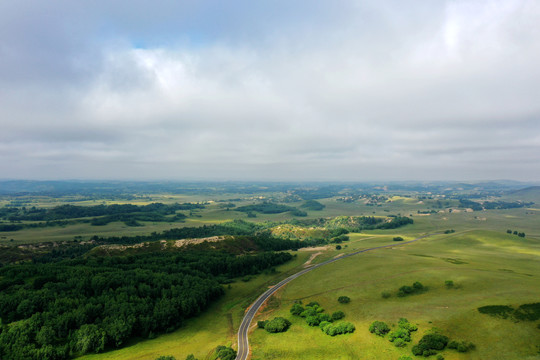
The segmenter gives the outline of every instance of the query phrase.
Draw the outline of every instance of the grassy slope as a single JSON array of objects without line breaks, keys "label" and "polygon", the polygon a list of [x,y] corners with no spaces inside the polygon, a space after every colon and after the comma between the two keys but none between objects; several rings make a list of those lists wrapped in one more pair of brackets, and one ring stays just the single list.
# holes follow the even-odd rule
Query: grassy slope
[{"label": "grassy slope", "polygon": [[[394,235],[401,235],[407,240],[422,234],[448,229],[456,229],[458,234],[437,236],[402,248],[379,250],[336,263],[308,274],[289,284],[271,304],[275,310],[272,315],[287,315],[292,299],[318,300],[330,311],[343,309],[358,328],[355,334],[334,338],[324,335],[317,329],[307,327],[298,319],[293,319],[293,326],[286,334],[272,335],[256,330],[251,338],[255,359],[281,358],[285,359],[320,358],[344,359],[359,358],[397,359],[399,354],[411,352],[394,348],[387,340],[372,336],[366,329],[371,321],[378,319],[394,323],[401,315],[419,324],[420,330],[414,339],[418,340],[422,332],[433,326],[441,327],[450,335],[475,342],[479,349],[467,356],[445,351],[445,359],[525,359],[540,342],[540,331],[534,327],[491,318],[477,313],[476,307],[489,304],[518,304],[540,300],[540,292],[537,288],[540,233],[538,222],[539,211],[519,209],[467,213],[450,213],[416,216],[416,209],[429,210],[432,204],[419,204],[409,199],[397,199],[375,207],[359,203],[341,203],[331,199],[321,200],[327,207],[322,211],[309,211],[309,217],[323,217],[343,215],[365,215],[412,214],[416,224],[401,229],[372,231],[362,235],[353,235],[342,251],[328,250],[312,262],[317,263],[345,251],[391,243]],[[271,276],[263,275],[247,283],[235,283],[225,297],[200,316],[187,322],[185,327],[173,333],[137,343],[118,351],[84,357],[84,359],[154,359],[159,355],[170,354],[181,360],[190,353],[203,360],[219,344],[235,343],[236,331],[245,307],[263,291]],[[5,237],[0,243],[7,243],[6,239],[16,238],[11,244],[55,240],[72,240],[73,236],[145,234],[179,226],[190,226],[221,222],[234,218],[246,218],[246,214],[219,209],[217,205],[212,205],[198,213],[202,217],[194,217],[182,224],[149,223],[144,227],[130,228],[119,222],[102,227],[79,224],[62,228],[57,227],[0,234]],[[394,297],[383,301],[380,296],[381,291],[394,289],[418,280],[431,288],[428,293],[404,299]],[[258,215],[255,221],[277,221],[291,218],[288,214]],[[302,264],[310,254],[299,252],[295,263],[284,265],[283,272]],[[352,296],[353,302],[347,306],[340,306],[335,300],[341,294]],[[527,233],[526,240],[505,234],[506,228]],[[450,278],[462,287],[454,290],[444,289],[443,282]],[[458,259],[468,264],[456,264],[452,259]],[[526,349],[522,352],[516,350],[521,344]],[[309,350],[312,346],[316,349],[309,357]],[[497,340],[488,346],[489,338]]]},{"label": "grassy slope", "polygon": [[[514,323],[509,320],[494,319],[478,313],[476,307],[491,304],[518,304],[540,301],[540,289],[537,284],[540,273],[540,241],[522,242],[511,236],[487,231],[475,231],[466,233],[436,236],[413,244],[362,254],[311,272],[296,280],[280,291],[278,307],[270,313],[262,314],[259,319],[276,316],[285,316],[294,322],[287,333],[273,335],[256,329],[251,337],[253,359],[396,359],[402,354],[410,354],[410,345],[403,349],[396,349],[388,340],[371,335],[367,329],[372,321],[382,320],[394,325],[401,316],[419,325],[419,331],[412,339],[417,342],[423,332],[434,326],[441,329],[450,337],[474,342],[478,349],[468,354],[461,354],[448,350],[444,352],[445,359],[535,359],[536,345],[540,343],[540,332],[534,323]],[[345,320],[353,322],[357,328],[356,333],[333,338],[323,334],[319,329],[308,327],[302,319],[291,317],[287,310],[297,298],[304,302],[317,301],[329,312],[343,310],[347,315]],[[409,285],[418,280],[430,288],[423,294],[400,298],[394,295],[389,299],[381,299],[381,291],[395,292],[401,285]],[[353,301],[347,305],[341,305],[336,300],[339,295],[349,295]],[[369,242],[386,243],[385,237],[361,241],[367,248]],[[444,280],[454,280],[458,289],[445,289]]]}]

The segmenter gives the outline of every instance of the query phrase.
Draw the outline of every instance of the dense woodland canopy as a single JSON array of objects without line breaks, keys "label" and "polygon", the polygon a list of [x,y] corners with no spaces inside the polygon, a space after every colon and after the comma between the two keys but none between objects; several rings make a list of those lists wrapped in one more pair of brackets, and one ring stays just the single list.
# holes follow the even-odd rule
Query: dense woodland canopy
[{"label": "dense woodland canopy", "polygon": [[12,265],[0,268],[0,320],[0,359],[66,359],[78,354],[101,351],[107,348],[121,347],[129,337],[152,337],[156,334],[174,330],[186,319],[199,313],[225,292],[220,284],[231,278],[257,273],[288,261],[293,257],[287,253],[263,253],[239,256],[221,251],[190,251],[154,253],[129,256],[107,257],[91,256],[51,263]]}]

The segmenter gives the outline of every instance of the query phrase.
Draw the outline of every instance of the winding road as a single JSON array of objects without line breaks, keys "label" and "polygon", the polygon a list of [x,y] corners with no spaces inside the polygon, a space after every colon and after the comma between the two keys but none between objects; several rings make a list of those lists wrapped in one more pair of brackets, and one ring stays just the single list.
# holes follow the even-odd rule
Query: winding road
[{"label": "winding road", "polygon": [[236,360],[247,360],[249,353],[248,331],[251,323],[254,317],[264,302],[283,286],[293,280],[306,273],[323,266],[358,254],[374,250],[384,248],[400,246],[412,243],[432,235],[437,235],[442,233],[435,233],[424,235],[413,240],[381,246],[369,248],[357,251],[335,258],[320,263],[300,271],[282,280],[264,293],[250,306],[241,323],[238,332],[238,350]]}]

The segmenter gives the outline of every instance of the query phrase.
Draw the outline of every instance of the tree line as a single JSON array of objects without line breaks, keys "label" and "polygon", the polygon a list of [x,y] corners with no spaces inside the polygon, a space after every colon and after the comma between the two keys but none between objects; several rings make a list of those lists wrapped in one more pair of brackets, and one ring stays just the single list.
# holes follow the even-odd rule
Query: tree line
[{"label": "tree line", "polygon": [[[183,203],[185,204],[173,204],[169,205],[160,203],[154,203],[146,205],[120,204],[88,206],[62,205],[51,208],[38,208],[34,207],[28,208],[24,207],[20,208],[6,207],[0,209],[0,218],[12,222],[9,224],[0,224],[0,231],[16,231],[25,228],[65,225],[73,223],[66,220],[92,217],[94,219],[84,221],[89,222],[93,225],[105,225],[111,222],[118,221],[122,221],[130,226],[136,226],[140,225],[137,221],[152,221],[156,222],[163,221],[181,221],[187,217],[184,214],[176,212],[180,210],[191,210],[204,208],[205,206],[201,204]],[[27,224],[14,223],[23,221],[41,221],[41,223]]]}]

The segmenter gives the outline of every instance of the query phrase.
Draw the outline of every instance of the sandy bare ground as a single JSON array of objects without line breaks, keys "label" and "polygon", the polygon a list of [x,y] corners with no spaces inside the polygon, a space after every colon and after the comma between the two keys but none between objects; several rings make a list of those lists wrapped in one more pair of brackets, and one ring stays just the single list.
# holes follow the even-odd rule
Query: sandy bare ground
[{"label": "sandy bare ground", "polygon": [[328,246],[320,246],[318,247],[309,247],[301,248],[297,251],[323,251],[328,249]]},{"label": "sandy bare ground", "polygon": [[322,254],[322,252],[318,252],[313,254],[312,254],[308,260],[304,263],[304,267],[306,267],[310,266],[311,263],[317,256]]},{"label": "sandy bare ground", "polygon": [[198,244],[206,241],[207,242],[215,242],[224,240],[226,238],[223,236],[214,236],[212,237],[200,238],[186,239],[176,240],[174,246],[177,247],[181,247],[192,244]]},{"label": "sandy bare ground", "polygon": [[[198,244],[204,242],[216,242],[224,240],[226,238],[223,236],[212,236],[214,237],[199,238],[175,240],[173,246],[177,248],[192,244]],[[100,248],[107,250],[117,250],[124,251],[128,249],[141,248],[151,245],[151,242],[144,242],[139,244],[129,245],[115,245],[117,244],[109,245],[101,245]],[[161,249],[164,250],[170,246],[167,240],[160,240]]]}]

